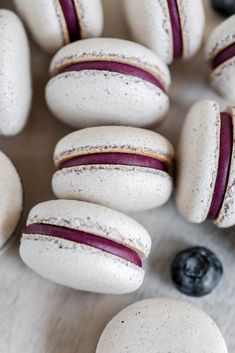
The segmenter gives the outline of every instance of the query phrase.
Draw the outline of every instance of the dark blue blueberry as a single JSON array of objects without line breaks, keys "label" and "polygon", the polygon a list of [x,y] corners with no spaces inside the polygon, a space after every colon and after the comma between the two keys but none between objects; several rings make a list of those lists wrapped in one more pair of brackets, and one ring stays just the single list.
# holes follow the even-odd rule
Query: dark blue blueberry
[{"label": "dark blue blueberry", "polygon": [[235,14],[235,0],[211,0],[212,7],[213,7],[216,12],[222,16],[227,17],[231,16],[231,15]]},{"label": "dark blue blueberry", "polygon": [[222,265],[220,261],[215,254],[208,249],[203,247],[195,247],[184,250],[177,255],[173,261],[171,268],[171,273],[172,279],[178,289],[185,294],[190,296],[199,297],[209,294],[217,285],[223,273],[223,269]]}]

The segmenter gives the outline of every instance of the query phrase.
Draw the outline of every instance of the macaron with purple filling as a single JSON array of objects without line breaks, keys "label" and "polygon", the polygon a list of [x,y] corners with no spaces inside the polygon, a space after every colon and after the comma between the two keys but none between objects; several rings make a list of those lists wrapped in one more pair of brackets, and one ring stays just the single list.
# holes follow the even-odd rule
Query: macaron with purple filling
[{"label": "macaron with purple filling", "polygon": [[35,40],[44,51],[50,53],[54,53],[63,46],[71,42],[86,38],[97,37],[101,35],[103,28],[103,10],[101,0],[20,0],[14,0],[14,2],[18,11],[28,26]]},{"label": "macaron with purple filling", "polygon": [[138,128],[118,126],[105,126],[88,128],[71,133],[58,142],[54,154],[54,161],[58,169],[53,177],[52,184],[55,195],[59,198],[83,200],[96,203],[120,210],[131,211],[137,211],[149,209],[162,205],[169,199],[172,191],[172,179],[169,173],[173,157],[173,148],[169,141],[162,136],[154,132]]},{"label": "macaron with purple filling", "polygon": [[232,103],[235,101],[235,35],[235,14],[223,22],[213,30],[208,40],[206,48],[206,57],[211,66],[211,70],[210,79],[212,87],[221,95]]},{"label": "macaron with purple filling", "polygon": [[145,272],[141,261],[149,255],[151,244],[151,240],[149,234],[140,224],[128,217],[114,210],[94,204],[80,201],[60,200],[55,200],[39,204],[32,209],[28,217],[27,224],[21,239],[20,254],[23,261],[33,270],[44,277],[59,284],[81,290],[101,293],[120,294],[132,292],[138,289],[143,281]]},{"label": "macaron with purple filling", "polygon": [[20,133],[26,124],[31,104],[32,91],[31,82],[31,75],[30,54],[29,45],[25,29],[19,17],[14,12],[4,9],[0,9],[0,49],[1,47],[0,61],[0,135],[8,136],[12,136]]},{"label": "macaron with purple filling", "polygon": [[6,250],[12,239],[21,218],[22,213],[23,209],[23,188],[22,184],[21,179],[15,167],[11,161],[4,153],[0,151],[0,252]]},{"label": "macaron with purple filling", "polygon": [[52,113],[64,122],[76,128],[101,125],[129,125],[142,127],[153,125],[162,120],[169,108],[169,99],[167,94],[170,84],[170,74],[168,68],[158,56],[148,49],[136,43],[120,39],[108,38],[89,39],[70,44],[60,50],[53,59],[50,66],[51,78],[46,87],[46,101]]},{"label": "macaron with purple filling", "polygon": [[228,353],[225,341],[217,325],[206,313],[194,306],[188,303],[164,298],[154,298],[137,302],[125,308],[119,313],[108,323],[101,336],[96,349],[96,353],[179,353]]},{"label": "macaron with purple filling", "polygon": [[235,150],[234,138],[235,134],[235,107],[229,107],[226,112],[221,112],[218,104],[214,101],[207,100],[198,102],[190,109],[183,127],[177,154],[177,170],[176,201],[179,211],[188,221],[200,223],[208,219],[212,220],[217,226],[223,228],[233,226],[235,223]]},{"label": "macaron with purple filling", "polygon": [[174,59],[180,58],[187,59],[191,58],[199,49],[203,36],[205,22],[205,18],[202,0],[123,0],[125,10],[128,23],[132,33],[136,41],[141,43],[154,51],[168,64],[172,63]]}]

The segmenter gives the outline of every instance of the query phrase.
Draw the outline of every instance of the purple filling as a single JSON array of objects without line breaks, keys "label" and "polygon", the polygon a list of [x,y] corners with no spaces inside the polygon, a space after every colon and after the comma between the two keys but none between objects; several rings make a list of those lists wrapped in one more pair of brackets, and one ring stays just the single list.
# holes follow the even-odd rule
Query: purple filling
[{"label": "purple filling", "polygon": [[227,113],[221,113],[221,122],[220,141],[220,145],[219,160],[217,176],[213,196],[212,201],[208,215],[208,219],[213,220],[217,218],[221,209],[226,191],[229,175],[231,159],[232,155],[233,143],[233,127],[232,120],[231,116]]},{"label": "purple filling", "polygon": [[173,50],[174,58],[178,58],[182,56],[183,50],[183,44],[182,35],[181,24],[180,20],[179,11],[177,3],[177,0],[167,0],[170,16],[173,38]]},{"label": "purple filling", "polygon": [[64,73],[74,71],[90,70],[94,70],[114,72],[122,74],[136,77],[149,82],[156,86],[162,90],[164,91],[164,88],[162,83],[153,75],[149,72],[139,67],[124,63],[112,61],[105,61],[99,60],[101,61],[89,61],[72,64],[64,68],[60,71],[60,73]]},{"label": "purple filling", "polygon": [[50,236],[67,240],[92,247],[117,256],[130,262],[134,264],[139,267],[142,267],[142,263],[140,258],[138,254],[133,250],[127,247],[112,240],[104,238],[100,236],[69,228],[53,225],[40,223],[42,224],[31,224],[24,229],[24,234],[39,234],[47,236]]},{"label": "purple filling", "polygon": [[80,29],[78,17],[77,15],[75,6],[73,0],[59,0],[64,16],[69,34],[70,40],[72,42],[77,40],[80,39]]},{"label": "purple filling", "polygon": [[164,163],[154,158],[146,156],[136,154],[126,153],[115,153],[108,152],[104,153],[98,153],[79,156],[65,161],[59,165],[59,169],[67,168],[85,165],[107,164],[120,165],[126,165],[142,167],[150,168],[159,170],[167,172],[167,165]]},{"label": "purple filling", "polygon": [[235,42],[217,54],[214,58],[211,63],[213,69],[215,69],[222,64],[228,60],[234,57],[235,55]]}]

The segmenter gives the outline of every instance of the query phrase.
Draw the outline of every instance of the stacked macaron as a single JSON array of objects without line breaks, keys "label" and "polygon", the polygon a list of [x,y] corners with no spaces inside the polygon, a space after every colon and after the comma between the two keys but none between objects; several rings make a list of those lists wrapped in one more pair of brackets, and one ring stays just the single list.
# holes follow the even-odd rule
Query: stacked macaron
[{"label": "stacked macaron", "polygon": [[58,142],[54,154],[55,165],[58,169],[53,177],[52,185],[55,195],[60,198],[83,200],[96,203],[117,209],[128,211],[137,211],[150,209],[161,205],[168,200],[172,192],[172,180],[170,172],[173,156],[173,148],[169,141],[159,134],[154,132],[138,128],[118,126],[106,126],[104,127],[93,127],[71,133]]},{"label": "stacked macaron", "polygon": [[110,38],[93,38],[69,44],[60,50],[53,58],[50,68],[51,78],[46,87],[46,100],[49,108],[57,118],[76,128],[101,125],[128,125],[142,127],[153,125],[162,120],[169,108],[169,99],[167,94],[170,84],[170,74],[168,68],[160,58],[148,49],[138,44],[126,40]]},{"label": "stacked macaron", "polygon": [[202,0],[164,0],[160,1],[150,0],[123,0],[124,7],[126,11],[127,20],[134,37],[136,41],[145,45],[153,50],[168,64],[177,58],[182,58],[187,59],[193,56],[198,50],[202,40],[205,21],[205,17],[203,7]]},{"label": "stacked macaron", "polygon": [[21,217],[23,209],[23,189],[21,180],[19,175],[15,167],[10,160],[4,153],[0,151],[0,252],[6,249],[8,244],[10,243],[11,237],[15,233],[16,229]]},{"label": "stacked macaron", "polygon": [[64,137],[56,147],[54,155],[58,169],[53,178],[53,188],[55,193],[61,200],[46,202],[38,205],[31,211],[21,240],[20,253],[23,260],[33,270],[52,281],[78,289],[106,293],[118,294],[131,292],[140,287],[144,277],[144,271],[142,267],[142,260],[148,256],[151,245],[150,237],[145,229],[127,216],[104,206],[125,210],[143,210],[159,206],[167,201],[172,191],[172,179],[169,173],[173,156],[173,149],[171,144],[162,136],[154,132],[132,127],[110,126],[103,127],[93,127],[74,132]]},{"label": "stacked macaron", "polygon": [[[172,191],[171,169],[174,153],[171,143],[160,134],[139,128],[152,126],[163,119],[169,108],[170,73],[167,66],[177,58],[190,59],[198,50],[202,40],[205,19],[202,0],[124,0],[128,22],[135,38],[143,45],[121,39],[100,38],[103,26],[102,0],[13,0],[39,45],[48,53],[57,52],[50,65],[51,77],[46,88],[46,100],[50,111],[62,121],[75,128],[84,128],[66,136],[58,142],[53,156],[57,170],[52,179],[52,189],[59,199],[40,203],[31,210],[21,239],[20,254],[24,262],[33,270],[42,276],[59,284],[76,289],[99,293],[124,294],[137,290],[143,282],[145,273],[143,262],[150,253],[151,239],[147,231],[137,222],[116,210],[133,211],[148,210],[162,205],[170,198]],[[228,227],[235,224],[235,147],[234,138],[235,107],[230,107],[222,114],[216,101],[201,101],[192,107],[183,126],[178,151],[176,202],[180,212],[188,221],[200,223],[209,218],[219,227]],[[165,299],[142,301],[127,308],[115,317],[106,328],[97,347],[96,353],[128,353],[158,352],[227,353],[226,344],[217,326],[207,315],[188,304]],[[1,70],[2,99],[0,109],[0,133],[11,136],[23,129],[30,106],[31,97],[29,51],[26,35],[19,19],[9,11],[0,10]],[[180,253],[172,265],[173,278],[178,288],[188,294],[201,295],[208,294],[217,284],[224,269],[213,253],[206,249],[197,247]],[[207,46],[207,57],[212,67],[211,81],[213,86],[228,99],[235,99],[234,87],[235,81],[235,17],[231,17],[212,33]],[[17,226],[23,208],[23,195],[20,177],[9,159],[0,151],[0,166],[3,170],[0,180],[1,201],[0,224],[0,250],[4,247]],[[205,259],[208,269],[201,271]],[[202,254],[204,261],[197,261]]]},{"label": "stacked macaron", "polygon": [[211,34],[208,40],[206,50],[206,56],[211,66],[212,71],[210,77],[212,86],[223,96],[233,103],[235,100],[235,36],[235,15],[233,15],[219,25],[214,30]]},{"label": "stacked macaron", "polygon": [[[32,94],[31,83],[30,54],[29,45],[26,32],[20,19],[14,12],[6,9],[0,9],[0,44],[1,48],[0,63],[0,92],[1,96],[0,101],[0,136],[13,136],[21,132],[26,123],[31,105],[31,98]],[[23,210],[23,189],[21,179],[15,167],[9,158],[0,150],[0,254],[7,248],[16,232]]]},{"label": "stacked macaron", "polygon": [[25,126],[31,104],[31,83],[30,60],[30,55],[29,46],[25,30],[20,19],[13,12],[4,9],[0,9],[0,44],[1,48],[0,63],[0,77],[1,75],[0,88],[1,95],[0,104],[0,135],[10,136],[18,134]]},{"label": "stacked macaron", "polygon": [[[98,17],[89,18],[88,8],[94,12],[100,5],[100,1],[47,1],[46,5],[43,0],[34,2],[15,0],[20,11],[24,13],[33,32],[41,46],[48,50],[66,45],[58,51],[52,60],[50,67],[51,78],[46,87],[46,101],[53,114],[72,127],[84,129],[70,134],[57,143],[54,155],[54,160],[58,170],[54,174],[52,184],[54,193],[61,200],[44,203],[37,206],[31,211],[21,242],[20,253],[22,258],[29,267],[50,280],[78,289],[107,293],[126,293],[137,289],[143,281],[142,259],[148,256],[151,242],[148,233],[134,221],[112,209],[131,211],[147,210],[164,204],[169,198],[172,192],[171,166],[174,154],[172,144],[159,134],[138,128],[153,125],[161,121],[169,109],[168,92],[171,80],[168,67],[154,52],[139,44],[122,39],[106,38],[86,38],[96,36],[99,32],[86,28],[91,35],[81,36],[83,32],[82,23],[86,19],[92,25]],[[49,19],[44,30],[39,33],[35,30],[45,18]],[[30,15],[36,8],[39,14],[37,19]],[[60,27],[65,35],[61,37],[58,33]],[[54,29],[50,34],[49,28]]]},{"label": "stacked macaron", "polygon": [[147,231],[139,224],[130,218],[118,212],[105,207],[80,201],[64,200],[55,200],[42,203],[34,207],[29,214],[26,228],[21,239],[20,252],[21,257],[28,266],[41,275],[57,283],[77,289],[102,293],[122,294],[134,291],[141,285],[144,277],[144,270],[142,266],[142,260],[148,256],[151,245],[151,240]]},{"label": "stacked macaron", "polygon": [[103,12],[101,0],[20,0],[14,0],[17,9],[30,29],[35,40],[45,52],[53,53],[63,46],[71,42],[82,39],[99,36],[101,35],[103,28]]},{"label": "stacked macaron", "polygon": [[176,199],[177,205],[182,215],[191,222],[200,223],[207,219],[211,219],[218,227],[229,227],[235,224],[235,191],[234,187],[235,181],[235,146],[234,142],[235,116],[235,111],[234,107],[229,107],[226,112],[221,112],[218,104],[214,101],[200,101],[191,108],[188,114],[182,130],[177,157],[177,172]]}]

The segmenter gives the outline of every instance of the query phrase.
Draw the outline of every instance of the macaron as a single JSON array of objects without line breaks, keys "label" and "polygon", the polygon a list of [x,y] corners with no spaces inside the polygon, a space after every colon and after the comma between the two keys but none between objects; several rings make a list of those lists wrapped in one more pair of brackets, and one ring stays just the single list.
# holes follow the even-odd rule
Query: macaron
[{"label": "macaron", "polygon": [[81,128],[100,125],[129,125],[141,127],[153,125],[161,120],[169,109],[169,99],[167,94],[170,84],[170,74],[168,69],[161,59],[148,49],[136,43],[120,39],[108,38],[93,38],[70,44],[60,50],[54,57],[50,66],[51,78],[46,87],[46,99],[48,106],[54,115],[64,122],[76,128]]},{"label": "macaron", "polygon": [[52,180],[53,191],[58,198],[75,199],[96,203],[116,209],[128,211],[137,211],[150,209],[161,205],[169,199],[172,191],[172,179],[169,173],[173,157],[173,148],[169,141],[159,134],[144,129],[121,126],[90,127],[71,133],[58,142],[54,154],[54,161],[57,168]]},{"label": "macaron", "polygon": [[208,219],[212,220],[217,226],[222,228],[229,227],[235,224],[235,145],[234,141],[235,131],[235,107],[228,107],[227,111],[221,112],[217,102],[210,100],[198,101],[190,110],[185,121],[179,143],[177,154],[177,171],[176,196],[176,201],[179,211],[188,221],[200,223]]},{"label": "macaron", "polygon": [[0,135],[11,136],[17,134],[22,130],[26,123],[31,104],[31,79],[30,58],[30,54],[28,42],[25,30],[21,21],[16,14],[8,10],[0,9],[0,45],[1,49],[0,62],[0,74],[1,78],[0,83]]},{"label": "macaron", "polygon": [[124,309],[111,320],[104,330],[97,346],[96,353],[122,353],[126,352],[131,353],[166,353],[170,352],[179,353],[185,352],[196,353],[227,353],[226,343],[219,329],[213,320],[207,314],[188,303],[163,298],[161,299],[148,299],[133,304]]},{"label": "macaron", "polygon": [[235,101],[235,35],[235,15],[233,15],[216,27],[212,32],[208,40],[206,47],[206,58],[209,63],[211,67],[210,79],[212,87],[222,96],[232,103]]},{"label": "macaron", "polygon": [[142,0],[123,0],[125,10],[128,24],[135,40],[150,48],[154,51],[168,64],[172,63],[174,59],[180,58],[187,59],[191,58],[199,49],[203,36],[205,21],[204,9],[202,0]]},{"label": "macaron", "polygon": [[0,151],[0,251],[5,250],[10,242],[10,237],[14,234],[21,217],[23,209],[23,188],[21,180],[19,175],[15,167],[10,160],[4,153]]},{"label": "macaron", "polygon": [[54,200],[39,204],[32,209],[28,217],[27,226],[23,232],[20,248],[20,254],[23,261],[32,269],[44,277],[59,284],[82,290],[101,293],[118,294],[128,293],[137,290],[143,282],[145,272],[142,266],[142,260],[148,256],[151,245],[151,240],[149,234],[140,224],[128,217],[114,210],[90,203],[80,201],[60,200]]},{"label": "macaron", "polygon": [[35,40],[44,51],[48,53],[54,53],[68,43],[82,39],[93,37],[97,37],[101,35],[103,28],[103,10],[101,0],[19,0],[14,0],[17,9],[30,30]]}]

